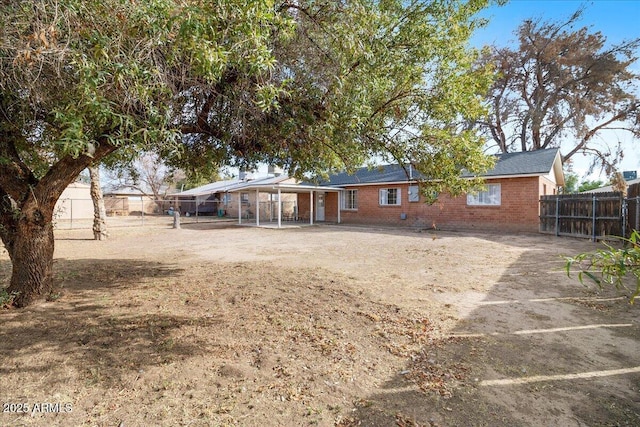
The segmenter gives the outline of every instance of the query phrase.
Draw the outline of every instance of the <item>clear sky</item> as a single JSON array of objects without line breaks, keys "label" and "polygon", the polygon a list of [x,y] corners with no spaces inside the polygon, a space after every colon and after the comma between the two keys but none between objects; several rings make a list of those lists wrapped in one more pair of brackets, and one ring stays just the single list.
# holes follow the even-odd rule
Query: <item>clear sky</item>
[{"label": "clear sky", "polygon": [[591,30],[603,32],[609,42],[617,43],[627,39],[640,38],[640,0],[594,0],[590,1],[568,0],[511,0],[505,6],[488,8],[480,15],[487,18],[491,21],[488,27],[478,31],[474,39],[474,43],[504,45],[515,40],[514,32],[520,23],[527,19],[536,19],[561,21],[565,20],[582,5],[586,6],[586,10],[580,22],[583,26],[588,26]]},{"label": "clear sky", "polygon": [[[535,20],[539,18],[545,21],[565,21],[579,8],[583,5],[587,8],[578,24],[582,27],[587,27],[593,32],[601,32],[606,38],[608,43],[616,44],[626,40],[640,38],[640,0],[593,0],[589,1],[569,0],[512,0],[502,7],[494,6],[482,12],[481,16],[490,19],[488,26],[477,31],[471,42],[476,46],[494,44],[498,46],[517,46],[515,31],[520,24],[527,19]],[[640,140],[631,138],[623,133],[619,133],[613,137],[619,136],[624,142],[623,147],[625,156],[620,168],[622,170],[640,170]],[[588,162],[578,154],[574,159],[574,169],[580,174],[584,173]],[[640,61],[636,61],[632,67],[633,71],[640,73]],[[636,92],[640,94],[640,86]]]}]

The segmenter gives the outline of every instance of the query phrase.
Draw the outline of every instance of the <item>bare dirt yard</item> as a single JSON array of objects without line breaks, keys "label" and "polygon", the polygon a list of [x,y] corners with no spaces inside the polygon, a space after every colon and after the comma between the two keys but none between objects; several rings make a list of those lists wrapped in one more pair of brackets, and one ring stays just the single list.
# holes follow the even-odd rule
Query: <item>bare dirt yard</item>
[{"label": "bare dirt yard", "polygon": [[[500,235],[332,226],[278,229],[253,228],[224,223],[192,224],[173,231],[166,218],[144,227],[113,228],[108,242],[91,241],[91,230],[61,230],[56,233],[55,280],[60,289],[47,300],[21,310],[0,309],[1,426],[511,426],[640,426],[640,306],[631,306],[617,291],[598,293],[565,275],[563,257],[599,247],[587,241],[541,235]],[[0,280],[6,284],[11,268],[5,252],[0,255]]]}]

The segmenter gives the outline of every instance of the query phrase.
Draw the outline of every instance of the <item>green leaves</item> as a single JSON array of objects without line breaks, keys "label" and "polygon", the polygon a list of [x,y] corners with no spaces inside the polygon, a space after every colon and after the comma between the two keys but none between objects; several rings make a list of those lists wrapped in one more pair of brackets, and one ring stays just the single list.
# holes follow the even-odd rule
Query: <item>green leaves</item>
[{"label": "green leaves", "polygon": [[[312,177],[343,169],[353,169],[373,157],[413,163],[424,176],[432,177],[439,193],[448,189],[457,194],[473,183],[461,177],[462,169],[478,174],[489,165],[481,150],[484,140],[461,125],[482,113],[481,97],[490,76],[486,69],[472,69],[476,53],[467,48],[470,32],[480,24],[472,17],[487,1],[444,1],[300,0],[293,2],[223,0],[215,1],[178,1],[170,0],[85,2],[74,0],[39,3],[37,8],[0,7],[17,25],[6,27],[11,40],[32,56],[30,61],[4,61],[13,65],[0,71],[1,88],[19,96],[24,113],[15,125],[39,144],[24,148],[50,165],[67,154],[77,158],[100,139],[129,152],[152,151],[165,155],[170,165],[189,170],[221,165],[252,165],[262,161],[277,164],[299,177]],[[34,35],[44,33],[50,50],[34,50]],[[19,50],[7,52],[17,59]]]},{"label": "green leaves", "polygon": [[[613,286],[620,290],[627,290],[631,293],[629,302],[633,303],[635,298],[640,294],[640,232],[634,230],[629,239],[619,238],[624,247],[617,248],[605,243],[603,249],[588,253],[584,253],[566,259],[565,267],[567,275],[571,275],[572,268],[577,267],[579,271],[578,280],[583,284],[585,277],[596,284],[602,289],[608,286]],[[636,282],[629,287],[632,281]]]}]

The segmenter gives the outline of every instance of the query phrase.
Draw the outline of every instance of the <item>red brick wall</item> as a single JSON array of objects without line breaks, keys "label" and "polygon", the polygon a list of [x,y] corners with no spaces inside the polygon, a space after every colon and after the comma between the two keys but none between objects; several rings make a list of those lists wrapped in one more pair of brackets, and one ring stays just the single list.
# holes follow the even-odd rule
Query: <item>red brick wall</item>
[{"label": "red brick wall", "polygon": [[[553,194],[555,186],[552,181],[541,177],[529,177],[492,180],[487,180],[487,184],[501,183],[501,206],[468,206],[466,195],[454,198],[442,194],[434,205],[425,204],[422,195],[419,202],[408,202],[408,184],[358,187],[358,211],[341,211],[342,223],[367,224],[380,224],[419,227],[433,227],[447,229],[458,229],[499,230],[537,232],[539,228],[539,198],[546,183],[548,194]],[[380,206],[378,198],[380,188],[401,188],[401,206]],[[338,195],[331,193],[327,196],[326,221],[333,221],[337,219],[336,211]],[[401,214],[406,214],[406,219],[401,219]]]},{"label": "red brick wall", "polygon": [[[339,197],[337,192],[325,192],[325,221],[332,222],[337,222],[338,220],[337,213]],[[298,205],[298,213],[301,218],[309,219],[310,211],[310,193],[298,193],[298,197],[297,201]],[[315,212],[315,204],[314,207],[314,222],[316,221]]]},{"label": "red brick wall", "polygon": [[310,193],[298,193],[297,195],[298,199],[297,204],[298,202],[298,214],[300,218],[305,218],[305,219],[309,218],[310,210]]}]

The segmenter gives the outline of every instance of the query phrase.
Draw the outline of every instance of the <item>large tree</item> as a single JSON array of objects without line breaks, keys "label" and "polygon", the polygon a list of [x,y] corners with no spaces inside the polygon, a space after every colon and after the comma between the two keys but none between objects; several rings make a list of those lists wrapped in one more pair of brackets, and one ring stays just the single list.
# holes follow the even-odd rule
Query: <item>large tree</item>
[{"label": "large tree", "polygon": [[487,49],[482,64],[492,64],[498,75],[492,87],[487,101],[490,111],[488,118],[480,123],[501,152],[526,151],[563,146],[564,160],[568,160],[577,153],[584,153],[607,168],[614,166],[622,154],[616,134],[603,132],[615,128],[617,135],[630,134],[640,137],[640,101],[638,97],[639,76],[633,73],[630,66],[637,58],[640,39],[628,40],[616,45],[609,45],[604,34],[577,26],[585,9],[580,9],[566,21],[546,22],[539,19],[523,21],[516,32],[519,44],[516,48],[495,46]]},{"label": "large tree", "polygon": [[53,208],[62,191],[83,169],[117,151],[125,158],[133,152],[155,152],[171,165],[194,171],[227,165],[250,166],[263,161],[283,166],[296,176],[316,176],[333,170],[356,167],[372,155],[412,163],[436,189],[458,194],[473,184],[461,177],[461,169],[479,173],[489,164],[482,152],[483,140],[460,125],[481,113],[481,94],[489,84],[487,72],[471,68],[476,58],[466,47],[471,32],[478,24],[473,17],[487,0],[413,1],[398,0],[304,1],[184,1],[170,0],[85,2],[78,0],[1,2],[0,43],[0,235],[14,266],[8,292],[17,292],[16,305],[23,306],[52,290]]}]

